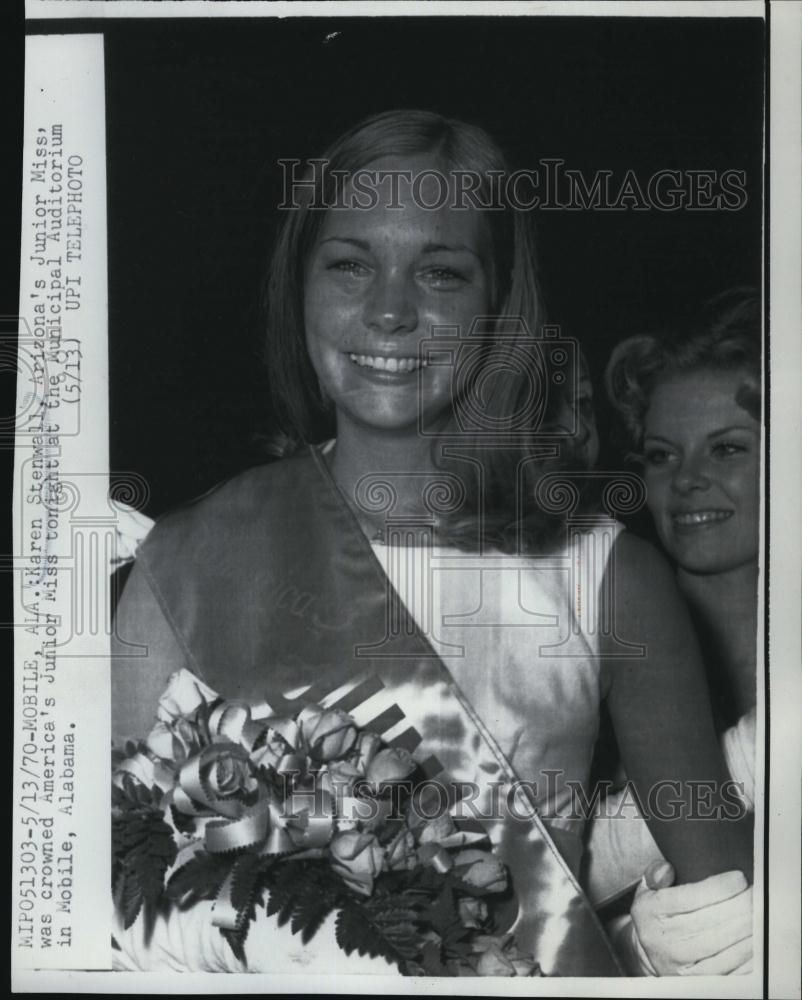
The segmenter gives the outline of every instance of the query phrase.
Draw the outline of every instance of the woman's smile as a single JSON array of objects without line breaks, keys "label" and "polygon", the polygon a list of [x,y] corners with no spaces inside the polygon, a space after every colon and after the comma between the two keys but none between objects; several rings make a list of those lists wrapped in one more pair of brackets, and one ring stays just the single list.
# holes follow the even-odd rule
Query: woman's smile
[{"label": "woman's smile", "polygon": [[396,356],[370,355],[350,353],[349,356],[351,360],[362,368],[366,368],[376,373],[401,375],[416,371],[422,367],[426,367],[427,363],[418,356],[400,357]]},{"label": "woman's smile", "polygon": [[733,510],[699,510],[675,513],[672,514],[672,519],[677,529],[695,529],[713,526],[727,520],[733,516]]}]

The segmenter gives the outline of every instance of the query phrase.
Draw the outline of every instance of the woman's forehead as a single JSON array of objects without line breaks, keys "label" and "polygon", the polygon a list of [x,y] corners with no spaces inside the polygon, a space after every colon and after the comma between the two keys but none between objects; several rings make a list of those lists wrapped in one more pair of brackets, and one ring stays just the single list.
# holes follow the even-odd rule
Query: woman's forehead
[{"label": "woman's forehead", "polygon": [[481,254],[485,250],[488,236],[486,224],[481,212],[472,207],[454,206],[452,198],[442,198],[442,189],[433,176],[423,176],[420,183],[408,182],[407,175],[387,174],[380,176],[383,168],[371,169],[371,173],[348,182],[344,188],[340,205],[327,211],[319,232],[318,242],[339,239],[366,243],[371,249],[391,245],[407,245],[430,249],[463,250]]},{"label": "woman's forehead", "polygon": [[749,426],[757,423],[749,408],[744,405],[744,387],[751,387],[755,377],[749,371],[741,369],[727,370],[702,369],[691,372],[674,374],[658,382],[652,392],[646,416],[647,429],[659,423],[681,424],[689,429],[708,427],[713,424],[742,424]]}]

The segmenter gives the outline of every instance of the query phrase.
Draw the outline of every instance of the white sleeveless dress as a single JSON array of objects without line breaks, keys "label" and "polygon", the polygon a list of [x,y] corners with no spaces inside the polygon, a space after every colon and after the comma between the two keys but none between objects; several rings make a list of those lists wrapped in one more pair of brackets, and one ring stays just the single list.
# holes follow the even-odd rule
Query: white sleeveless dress
[{"label": "white sleeveless dress", "polygon": [[[614,521],[601,521],[574,535],[563,549],[544,557],[522,557],[497,554],[476,555],[447,548],[372,546],[394,588],[449,669],[455,681],[494,736],[519,779],[531,785],[540,816],[575,875],[579,872],[584,824],[578,788],[585,789],[599,726],[600,703],[608,688],[598,647],[602,628],[599,597],[615,539],[623,527]],[[447,767],[447,747],[439,753]]]}]

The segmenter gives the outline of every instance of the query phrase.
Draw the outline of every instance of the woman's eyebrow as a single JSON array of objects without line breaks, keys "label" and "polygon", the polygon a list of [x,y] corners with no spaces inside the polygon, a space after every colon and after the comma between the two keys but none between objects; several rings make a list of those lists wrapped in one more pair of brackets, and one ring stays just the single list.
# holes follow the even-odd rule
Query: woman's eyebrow
[{"label": "woman's eyebrow", "polygon": [[452,244],[434,243],[430,242],[424,245],[422,252],[425,253],[448,252],[465,252],[471,254],[479,259],[481,259],[479,254],[474,249],[467,245],[461,244]]},{"label": "woman's eyebrow", "polygon": [[[481,255],[468,245],[460,244],[449,244],[429,242],[422,247],[422,253],[427,254],[441,252],[460,252],[469,253],[481,261]],[[325,238],[320,241],[320,246],[330,242],[340,242],[348,244],[366,252],[370,252],[371,246],[369,242],[355,237],[334,235]]]},{"label": "woman's eyebrow", "polygon": [[749,427],[745,425],[731,425],[724,428],[718,429],[712,432],[707,435],[708,439],[710,439],[727,434],[733,431],[741,431],[749,433],[756,433],[755,428]]},{"label": "woman's eyebrow", "polygon": [[330,236],[320,241],[321,245],[334,241],[346,243],[354,246],[366,252],[370,250],[370,245],[368,241],[346,236]]}]

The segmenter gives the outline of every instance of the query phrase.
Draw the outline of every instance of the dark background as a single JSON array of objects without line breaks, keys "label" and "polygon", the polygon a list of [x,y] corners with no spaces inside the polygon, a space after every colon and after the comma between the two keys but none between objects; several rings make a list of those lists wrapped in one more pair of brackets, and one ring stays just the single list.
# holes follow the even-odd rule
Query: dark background
[{"label": "dark background", "polygon": [[762,209],[763,21],[751,19],[514,18],[498,17],[106,22],[111,421],[112,470],[138,472],[151,486],[145,509],[153,517],[259,459],[258,433],[272,427],[259,355],[258,288],[277,224],[281,176],[277,158],[317,156],[337,134],[368,114],[394,107],[422,107],[478,123],[500,140],[514,166],[535,168],[545,157],[558,157],[590,178],[598,169],[611,169],[618,180],[631,168],[644,184],[657,169],[745,169],[749,201],[741,211],[537,211],[544,291],[551,320],[581,340],[597,382],[613,343],[693,310],[712,295],[735,284],[761,285]]}]

